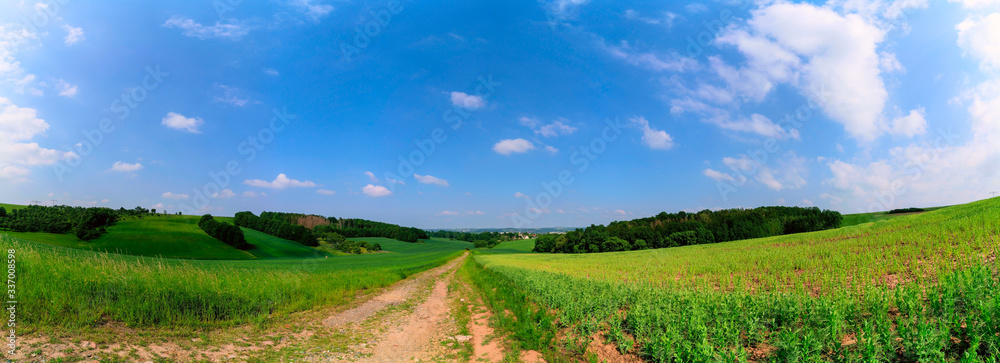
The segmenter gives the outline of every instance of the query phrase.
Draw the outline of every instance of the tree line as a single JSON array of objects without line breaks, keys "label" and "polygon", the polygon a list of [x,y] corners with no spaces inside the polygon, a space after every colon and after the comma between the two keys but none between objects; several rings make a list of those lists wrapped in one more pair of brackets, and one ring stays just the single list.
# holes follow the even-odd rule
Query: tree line
[{"label": "tree line", "polygon": [[315,226],[314,231],[318,233],[337,233],[347,238],[364,237],[380,237],[394,239],[401,241],[413,243],[419,242],[420,239],[426,239],[430,238],[424,230],[412,227],[404,227],[397,225],[388,223],[359,219],[352,219],[329,217],[327,219],[330,224]]},{"label": "tree line", "polygon": [[294,224],[287,219],[282,213],[268,212],[262,212],[260,217],[248,211],[243,211],[235,214],[234,222],[236,226],[249,228],[269,235],[297,242],[304,245],[312,247],[319,246],[318,241],[313,232],[304,226]]},{"label": "tree line", "polygon": [[489,232],[489,231],[477,233],[464,232],[440,230],[429,233],[431,237],[447,238],[469,242],[473,243],[474,247],[479,248],[492,248],[503,242],[513,240],[515,235],[498,232]]},{"label": "tree line", "polygon": [[909,208],[893,209],[885,213],[888,214],[894,214],[911,213],[924,212],[925,210],[921,208],[917,208],[911,207]]},{"label": "tree line", "polygon": [[680,212],[671,214],[663,212],[655,216],[626,221],[614,221],[607,226],[595,225],[561,234],[540,235],[536,241],[534,252],[573,253],[586,253],[637,250],[723,242],[821,230],[839,227],[843,218],[839,212],[820,209],[816,207],[807,208],[774,206],[751,209],[729,209],[716,211],[704,210],[697,213]]},{"label": "tree line", "polygon": [[344,236],[334,232],[324,232],[320,237],[328,244],[340,251],[352,254],[360,254],[370,252],[378,252],[383,249],[379,243],[370,244],[366,241],[361,241],[347,240]]},{"label": "tree line", "polygon": [[243,233],[239,227],[229,223],[216,221],[210,214],[204,214],[198,222],[199,227],[212,237],[217,239],[229,245],[241,250],[249,250],[255,248],[255,246],[247,242]]},{"label": "tree line", "polygon": [[15,209],[8,212],[5,208],[0,207],[0,229],[9,230],[15,232],[40,232],[62,234],[71,232],[82,240],[91,240],[97,238],[120,218],[119,212],[109,208],[97,207],[91,207],[87,208],[62,205],[58,206],[48,206],[30,205],[20,209]]}]

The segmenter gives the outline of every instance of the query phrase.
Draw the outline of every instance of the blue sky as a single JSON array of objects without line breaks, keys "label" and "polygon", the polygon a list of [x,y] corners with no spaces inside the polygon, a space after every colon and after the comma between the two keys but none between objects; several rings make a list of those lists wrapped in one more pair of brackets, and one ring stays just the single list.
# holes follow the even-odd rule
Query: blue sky
[{"label": "blue sky", "polygon": [[993,142],[1000,134],[1000,4],[997,0],[774,2],[711,1],[700,3],[601,2],[584,0],[477,2],[344,1],[86,2],[51,0],[3,2],[0,12],[0,201],[135,207],[227,215],[243,210],[274,210],[371,219],[426,228],[582,226],[675,211],[770,205],[817,206],[846,212],[964,203],[1000,190],[1000,147]]}]

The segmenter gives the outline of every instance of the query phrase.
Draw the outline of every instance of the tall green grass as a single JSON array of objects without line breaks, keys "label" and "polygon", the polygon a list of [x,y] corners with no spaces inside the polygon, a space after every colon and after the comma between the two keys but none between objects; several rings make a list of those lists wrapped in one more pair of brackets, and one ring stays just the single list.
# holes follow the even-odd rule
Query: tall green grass
[{"label": "tall green grass", "polygon": [[1000,354],[1000,281],[995,259],[1000,248],[1000,200],[988,200],[926,213],[836,230],[710,245],[646,251],[578,255],[514,254],[476,255],[475,259],[486,267],[480,274],[498,275],[519,289],[525,300],[512,293],[507,295],[511,303],[543,306],[553,311],[564,336],[562,343],[580,355],[593,333],[600,332],[621,350],[657,362],[835,361],[840,362],[902,361],[925,362],[950,361],[994,361]]},{"label": "tall green grass", "polygon": [[[424,244],[421,251],[312,259],[233,261],[210,261],[139,257],[61,248],[8,237],[0,237],[0,249],[16,249],[17,265],[17,300],[24,313],[19,315],[19,325],[29,331],[43,329],[78,329],[114,321],[136,326],[218,327],[249,323],[264,323],[287,314],[323,306],[345,303],[360,290],[386,286],[411,274],[440,265],[458,255],[469,244],[440,242]],[[405,243],[386,243],[390,249]]]}]

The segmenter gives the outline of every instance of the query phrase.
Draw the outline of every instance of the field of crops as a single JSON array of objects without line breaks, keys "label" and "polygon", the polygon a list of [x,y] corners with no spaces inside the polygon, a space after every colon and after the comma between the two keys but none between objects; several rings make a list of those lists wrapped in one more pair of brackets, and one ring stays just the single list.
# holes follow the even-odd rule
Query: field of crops
[{"label": "field of crops", "polygon": [[189,260],[131,256],[61,247],[0,235],[0,248],[16,250],[19,312],[18,332],[82,329],[109,321],[121,322],[129,326],[218,327],[250,323],[262,324],[289,313],[344,303],[360,290],[386,286],[414,273],[439,265],[460,254],[472,244],[462,242],[430,241],[424,244],[407,243],[388,239],[378,239],[386,253],[318,258],[295,258],[256,260]]},{"label": "field of crops", "polygon": [[[581,355],[588,342],[601,334],[621,351],[657,362],[762,361],[970,361],[995,361],[1000,355],[1000,286],[995,258],[1000,250],[1000,198],[827,231],[725,243],[643,251],[577,255],[529,254],[476,254],[477,283],[496,308],[521,313],[508,330],[515,335],[547,340]],[[491,288],[508,285],[518,287],[513,293]]]}]

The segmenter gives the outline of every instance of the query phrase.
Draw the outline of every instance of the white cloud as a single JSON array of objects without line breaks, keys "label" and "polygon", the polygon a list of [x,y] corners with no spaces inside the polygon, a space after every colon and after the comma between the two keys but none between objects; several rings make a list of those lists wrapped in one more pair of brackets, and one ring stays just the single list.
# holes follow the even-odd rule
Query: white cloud
[{"label": "white cloud", "polygon": [[627,43],[623,42],[620,46],[608,45],[603,40],[597,45],[602,49],[613,57],[621,60],[631,65],[659,72],[668,71],[683,71],[696,68],[698,63],[693,59],[687,57],[683,57],[676,53],[668,55],[662,55],[649,52],[638,52],[633,50]]},{"label": "white cloud", "polygon": [[798,130],[792,129],[787,131],[764,116],[759,114],[752,114],[749,119],[743,119],[736,121],[732,121],[728,119],[728,113],[723,113],[716,117],[707,118],[705,121],[712,123],[724,129],[728,130],[752,133],[767,137],[778,139],[787,139],[785,138],[799,139],[800,136]]},{"label": "white cloud", "polygon": [[164,198],[180,200],[189,199],[189,195],[187,194],[177,194],[170,192],[165,192],[160,196]]},{"label": "white cloud", "polygon": [[210,196],[213,198],[222,199],[226,199],[231,198],[235,196],[235,193],[230,189],[224,189],[219,192],[215,193],[214,193]]},{"label": "white cloud", "polygon": [[807,199],[802,199],[802,204],[805,206],[810,207],[814,206],[814,203],[811,201]]},{"label": "white cloud", "polygon": [[244,196],[242,197],[253,198],[259,196],[257,195],[259,194],[252,191],[245,191],[242,195]]},{"label": "white cloud", "polygon": [[137,162],[135,163],[128,163],[120,161],[116,161],[110,169],[111,171],[126,172],[132,172],[140,170],[144,167],[142,164]]},{"label": "white cloud", "polygon": [[1000,4],[1000,0],[949,0],[949,2],[957,2],[961,3],[964,8],[969,9],[980,9],[988,7],[993,5]]},{"label": "white cloud", "polygon": [[311,181],[301,181],[288,178],[284,173],[280,173],[274,181],[268,182],[260,179],[244,180],[244,184],[257,187],[277,189],[284,189],[292,187],[316,187],[315,183]]},{"label": "white cloud", "polygon": [[673,145],[673,140],[671,136],[664,131],[655,129],[650,126],[648,120],[640,116],[631,118],[630,121],[638,127],[643,133],[642,140],[649,148],[654,149],[665,150],[670,149]]},{"label": "white cloud", "polygon": [[368,184],[362,190],[363,193],[371,197],[383,197],[392,194],[392,192],[383,186]]},{"label": "white cloud", "polygon": [[265,68],[264,71],[265,74],[272,76],[280,76],[280,73],[276,70],[272,68]]},{"label": "white cloud", "polygon": [[163,210],[165,206],[164,205],[163,203],[159,203],[152,205],[150,209],[154,209]]},{"label": "white cloud", "polygon": [[533,143],[522,138],[515,139],[505,139],[498,142],[491,148],[496,152],[502,155],[509,155],[513,153],[524,153],[536,148]]},{"label": "white cloud", "polygon": [[958,44],[964,51],[980,60],[980,68],[984,70],[1000,70],[1000,13],[992,13],[984,18],[979,16],[972,16],[955,26],[958,31]]},{"label": "white cloud", "polygon": [[708,168],[703,171],[703,175],[704,175],[714,180],[719,181],[732,181],[735,179],[731,175],[727,174]]},{"label": "white cloud", "polygon": [[927,123],[925,119],[925,108],[919,108],[910,111],[908,115],[894,119],[891,123],[891,128],[890,133],[896,135],[912,137],[918,135],[922,135],[926,133]]},{"label": "white cloud", "polygon": [[484,215],[485,213],[481,211],[466,211],[466,214],[469,215]]},{"label": "white cloud", "polygon": [[843,199],[839,197],[832,195],[828,193],[822,193],[819,198],[829,200],[831,204],[838,205],[842,203]]},{"label": "white cloud", "polygon": [[459,214],[458,212],[450,211],[445,210],[436,214],[436,215],[441,216],[455,216]]},{"label": "white cloud", "polygon": [[216,101],[238,107],[243,107],[251,100],[241,97],[241,91],[234,87],[220,84],[216,84],[215,87],[218,91],[214,99]]},{"label": "white cloud", "polygon": [[198,129],[203,123],[203,120],[199,118],[188,118],[180,114],[174,112],[170,112],[162,119],[161,124],[177,130],[181,130],[193,133],[201,133]]},{"label": "white cloud", "polygon": [[883,71],[888,73],[895,72],[900,72],[906,70],[901,64],[893,53],[884,52],[880,52],[880,67]]},{"label": "white cloud", "polygon": [[86,39],[83,29],[78,27],[74,27],[67,25],[63,25],[63,28],[67,31],[67,35],[64,40],[65,44],[69,45],[74,44],[85,39]]},{"label": "white cloud", "polygon": [[481,108],[485,106],[485,101],[482,97],[475,95],[469,95],[463,92],[454,91],[456,92],[451,92],[450,96],[452,104],[455,106],[467,109],[476,109]]},{"label": "white cloud", "polygon": [[9,23],[5,24],[0,24],[0,79],[12,85],[15,92],[22,94],[26,93],[37,96],[41,96],[45,93],[35,86],[36,76],[27,72],[26,70],[22,68],[20,62],[15,58],[15,54],[22,48],[32,47],[39,38],[39,35],[29,28],[19,23]]},{"label": "white cloud", "polygon": [[321,18],[326,16],[334,10],[333,5],[321,4],[314,0],[292,0],[289,4],[298,8],[314,21],[319,21]]},{"label": "white cloud", "polygon": [[561,135],[567,135],[571,134],[577,130],[577,128],[563,123],[557,120],[547,125],[542,126],[538,129],[534,130],[536,134],[539,134],[545,137],[553,137]]},{"label": "white cloud", "polygon": [[369,179],[373,182],[378,182],[378,180],[374,173],[370,171],[365,171],[365,175],[367,175]]},{"label": "white cloud", "polygon": [[530,197],[525,194],[520,192],[516,192],[514,195],[515,198],[519,198],[530,199]]},{"label": "white cloud", "polygon": [[[760,163],[743,154],[738,158],[727,157],[723,158],[723,163],[732,170],[740,173],[738,183],[745,181],[745,176],[753,177],[756,181],[773,190],[779,191],[783,189],[797,189],[806,185],[809,172],[807,158],[797,156],[794,152],[789,152],[782,158],[771,162],[777,164],[775,168]],[[708,169],[702,173],[717,180],[735,181],[733,177]]]},{"label": "white cloud", "polygon": [[110,202],[110,199],[102,199],[101,202],[102,203],[106,204]]},{"label": "white cloud", "polygon": [[884,130],[882,113],[888,94],[880,74],[882,59],[877,52],[878,45],[883,41],[884,31],[856,14],[841,15],[828,8],[810,5],[778,2],[753,12],[747,28],[731,27],[717,38],[718,43],[734,45],[747,59],[746,67],[738,69],[727,66],[716,58],[715,69],[731,88],[752,99],[758,100],[771,91],[775,84],[786,82],[798,87],[803,94],[816,100],[830,118],[843,125],[848,134],[861,141],[871,142]]},{"label": "white cloud", "polygon": [[315,192],[317,192],[317,194],[326,195],[334,195],[337,193],[334,191],[323,189],[319,189]]},{"label": "white cloud", "polygon": [[71,98],[76,96],[78,92],[78,86],[72,85],[61,79],[57,83],[56,88],[58,95]]},{"label": "white cloud", "polygon": [[216,38],[222,39],[237,40],[248,34],[251,29],[248,25],[230,20],[224,23],[217,21],[211,26],[207,26],[200,24],[189,18],[175,15],[166,21],[163,26],[169,28],[181,29],[183,35],[204,40]]},{"label": "white cloud", "polygon": [[545,6],[548,13],[557,18],[562,19],[571,17],[577,8],[589,2],[591,0],[552,0]]},{"label": "white cloud", "polygon": [[37,117],[36,109],[19,107],[6,98],[0,97],[0,177],[15,182],[24,182],[29,171],[26,166],[50,165],[58,161],[70,157],[77,155],[72,152],[65,152],[43,148],[37,143],[33,142],[23,143],[32,139],[48,130],[50,124]]},{"label": "white cloud", "polygon": [[450,184],[446,180],[442,179],[429,175],[425,175],[413,174],[414,178],[418,180],[421,183],[426,184],[430,184],[447,187]]},{"label": "white cloud", "polygon": [[559,150],[558,149],[554,147],[549,145],[545,145],[544,150],[549,153],[554,154],[558,153]]}]

